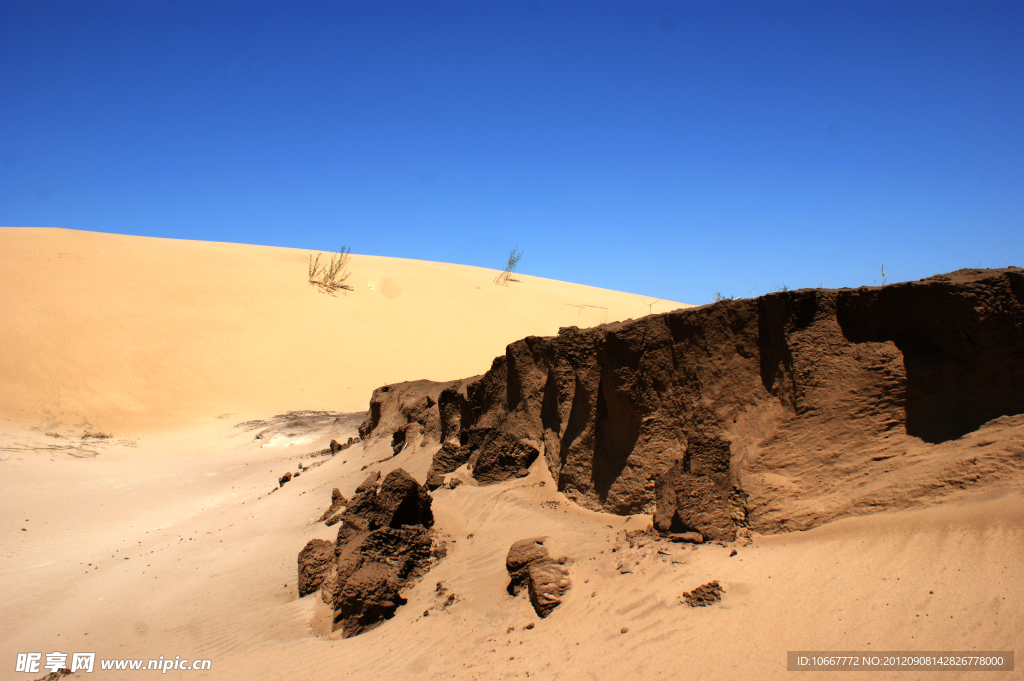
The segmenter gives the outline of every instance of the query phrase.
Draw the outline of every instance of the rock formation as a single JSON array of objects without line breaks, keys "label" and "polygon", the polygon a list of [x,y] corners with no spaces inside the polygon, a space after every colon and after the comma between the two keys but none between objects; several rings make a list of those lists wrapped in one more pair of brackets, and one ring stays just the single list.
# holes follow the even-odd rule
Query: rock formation
[{"label": "rock formation", "polygon": [[[708,540],[731,541],[735,539],[736,527],[727,499],[722,496],[711,477],[686,471],[684,463],[680,459],[656,481],[656,511],[654,515],[654,527],[664,533],[699,534],[702,539],[698,543]],[[724,472],[728,473],[728,460],[725,461],[726,468]]]},{"label": "rock formation", "polygon": [[448,441],[443,444],[439,450],[435,453],[430,471],[440,474],[445,474],[453,472],[464,464],[468,462],[470,451],[468,447],[462,446],[457,442]]},{"label": "rock formation", "polygon": [[338,488],[334,488],[332,492],[331,504],[318,521],[325,522],[329,526],[336,524],[342,519],[342,513],[348,502]]},{"label": "rock formation", "polygon": [[298,592],[300,597],[313,593],[321,587],[324,579],[333,566],[334,552],[334,544],[330,541],[314,539],[309,541],[304,549],[299,553],[298,562]]},{"label": "rock formation", "polygon": [[566,558],[552,559],[544,545],[545,537],[539,537],[517,541],[511,546],[506,558],[506,569],[511,577],[507,589],[511,595],[518,595],[524,587],[528,588],[530,600],[538,616],[545,618],[559,605],[571,585],[565,565]]},{"label": "rock formation", "polygon": [[438,382],[423,380],[407,382],[377,388],[371,397],[369,413],[358,431],[361,439],[391,436],[396,455],[405,444],[421,437],[430,442],[440,442],[454,433],[458,437],[459,418],[452,409],[458,410],[460,393],[464,393],[465,385],[479,377],[447,382]]},{"label": "rock formation", "polygon": [[333,455],[345,450],[360,441],[360,438],[349,437],[346,443],[342,444],[333,439],[330,441],[329,448],[331,454]]},{"label": "rock formation", "polygon": [[433,524],[430,497],[425,487],[421,486],[404,470],[396,469],[386,476],[378,489],[379,473],[372,475],[360,485],[344,512],[336,543],[312,539],[299,555],[299,594],[303,596],[319,588],[323,599],[334,610],[334,629],[341,629],[346,637],[355,635],[373,627],[392,616],[399,606],[405,603],[400,592],[411,581],[425,573],[436,555],[429,529]]},{"label": "rock formation", "polygon": [[698,587],[692,591],[683,593],[682,598],[685,603],[691,607],[706,607],[715,604],[721,600],[721,595],[724,591],[719,582],[715,580]]},{"label": "rock formation", "polygon": [[445,485],[445,481],[444,476],[435,471],[431,470],[425,483],[427,488],[431,492]]},{"label": "rock formation", "polygon": [[354,497],[349,502],[342,520],[348,523],[365,521],[369,530],[387,526],[398,528],[404,525],[420,525],[428,528],[433,525],[431,506],[432,500],[426,488],[422,486],[403,469],[397,469],[386,475],[378,492],[373,476],[359,486]]},{"label": "rock formation", "polygon": [[[396,454],[414,441],[439,444],[427,477],[432,489],[443,485],[443,475],[466,465],[479,484],[496,484],[524,475],[538,462],[548,468],[560,492],[588,509],[621,514],[654,513],[654,528],[676,542],[732,541],[742,527],[766,533],[804,529],[845,516],[911,507],[967,493],[982,483],[1018,484],[1024,474],[1024,269],[964,270],[919,281],[879,287],[777,292],[755,299],[733,300],[586,329],[563,328],[556,337],[529,337],[510,344],[483,376],[446,383],[421,381],[378,388],[359,436],[391,439]],[[405,602],[399,592],[437,557],[430,534],[433,517],[428,489],[399,468],[382,480],[371,474],[346,504],[335,544],[313,539],[299,555],[299,594],[316,591],[333,607],[335,628],[351,636],[379,624]],[[514,543],[506,557],[510,594],[526,588],[538,616],[547,617],[571,587],[564,559],[551,559],[541,537]],[[722,587],[714,581],[683,596],[693,606],[718,600]]]}]

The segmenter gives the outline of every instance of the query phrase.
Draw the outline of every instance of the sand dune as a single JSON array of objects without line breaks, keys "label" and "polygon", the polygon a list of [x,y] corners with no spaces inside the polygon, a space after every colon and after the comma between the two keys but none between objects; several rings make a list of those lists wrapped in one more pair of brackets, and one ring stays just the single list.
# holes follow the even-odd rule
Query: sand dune
[{"label": "sand dune", "polygon": [[[385,383],[418,379],[447,380],[481,373],[506,344],[528,335],[551,335],[561,326],[585,326],[649,314],[652,298],[521,275],[506,288],[492,283],[497,271],[482,268],[353,254],[349,282],[355,290],[332,297],[318,292],[307,280],[309,250],[134,237],[56,229],[1,228],[0,235],[0,321],[5,350],[0,355],[0,415],[50,428],[89,429],[122,433],[195,423],[226,413],[239,420],[295,409],[363,410],[373,389]],[[654,313],[679,308],[682,304],[662,300],[653,306]]]},{"label": "sand dune", "polygon": [[[6,678],[37,679],[47,673],[12,673],[18,652],[95,652],[98,659],[209,658],[211,671],[166,673],[167,678],[246,679],[521,679],[787,679],[786,650],[1014,650],[1024,633],[1024,480],[1008,478],[932,507],[836,520],[815,529],[694,546],[627,536],[652,524],[651,514],[620,516],[583,509],[558,492],[546,465],[533,465],[525,477],[479,487],[463,468],[455,473],[465,484],[433,492],[434,527],[448,554],[404,594],[409,601],[384,625],[348,640],[331,631],[330,613],[319,597],[296,594],[296,555],[309,538],[334,539],[337,529],[318,522],[336,486],[349,497],[370,471],[403,468],[422,482],[438,444],[413,442],[395,457],[389,438],[370,439],[330,456],[328,442],[353,437],[374,387],[409,379],[451,380],[485,372],[506,344],[524,336],[647,314],[647,298],[528,277],[506,289],[493,285],[494,270],[354,255],[351,294],[334,298],[319,294],[305,282],[306,251],[43,230],[0,230],[0,377],[0,515],[0,654]],[[539,619],[525,596],[509,597],[504,559],[512,541],[548,535],[552,554],[567,556],[572,588],[548,618]],[[688,608],[680,595],[713,579],[724,586],[722,601],[710,608]],[[984,425],[964,446],[1020,432],[1020,415]],[[848,678],[976,678],[971,672],[856,673]],[[72,678],[121,679],[155,675],[98,669]],[[987,673],[984,678],[1019,678],[1019,672]],[[301,474],[280,488],[277,479],[286,472]],[[111,438],[83,437],[83,431],[112,433]],[[834,678],[828,672],[807,672],[808,678]],[[329,412],[284,415],[304,408]]]}]

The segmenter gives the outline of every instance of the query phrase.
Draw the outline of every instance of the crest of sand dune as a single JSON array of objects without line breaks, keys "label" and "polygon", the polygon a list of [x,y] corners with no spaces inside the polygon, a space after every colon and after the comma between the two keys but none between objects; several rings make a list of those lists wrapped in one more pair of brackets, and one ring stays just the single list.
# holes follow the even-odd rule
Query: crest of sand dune
[{"label": "crest of sand dune", "polygon": [[[420,379],[447,380],[483,373],[508,343],[529,335],[553,335],[561,326],[587,326],[649,314],[651,298],[523,275],[507,286],[494,285],[496,271],[477,267],[352,254],[347,283],[354,289],[331,297],[307,282],[309,250],[125,236],[58,229],[2,228],[0,232],[0,324],[4,347],[0,357],[0,414],[21,422],[123,433],[200,422],[225,413],[250,417],[294,409],[365,410],[372,390],[385,383]],[[652,306],[655,314],[685,305],[661,300]]]},{"label": "crest of sand dune", "polygon": [[[448,554],[401,593],[407,602],[378,627],[342,640],[319,593],[298,597],[296,556],[310,539],[333,541],[339,530],[320,521],[336,487],[349,499],[368,473],[404,469],[422,483],[439,445],[413,440],[395,454],[390,437],[361,441],[331,455],[328,443],[354,437],[374,387],[412,379],[452,380],[483,373],[506,344],[525,336],[648,314],[649,298],[527,277],[505,289],[493,285],[494,270],[353,255],[350,294],[323,296],[306,282],[307,251],[35,229],[2,229],[0,233],[0,598],[0,662],[7,678],[41,679],[49,654],[96,653],[95,669],[68,678],[123,679],[155,675],[100,667],[103,660],[210,660],[209,671],[169,670],[162,678],[259,679],[789,679],[786,651],[1014,651],[1024,636],[1024,485],[1024,415],[1006,415],[940,447],[958,462],[994,448],[1007,452],[999,485],[982,482],[944,503],[894,512],[880,500],[870,515],[831,522],[810,530],[696,545],[659,540],[646,533],[651,514],[621,516],[585,509],[566,498],[539,459],[523,477],[480,486],[463,467],[452,474],[463,483],[432,492],[433,528]],[[505,556],[515,541],[543,536],[552,556],[564,557],[571,588],[547,618],[538,617],[526,593],[511,597]],[[873,678],[976,678],[970,672],[886,672],[857,675]],[[719,602],[694,608],[685,596],[714,581],[724,589]],[[810,466],[799,470],[812,490],[836,480]],[[40,654],[37,671],[13,672],[19,654]],[[927,488],[960,484],[962,477],[914,481]],[[1019,678],[1019,672],[986,672],[985,679]],[[885,464],[893,480],[907,482],[899,466]],[[112,437],[83,437],[82,430],[110,432]],[[654,313],[679,306],[661,302]]]}]

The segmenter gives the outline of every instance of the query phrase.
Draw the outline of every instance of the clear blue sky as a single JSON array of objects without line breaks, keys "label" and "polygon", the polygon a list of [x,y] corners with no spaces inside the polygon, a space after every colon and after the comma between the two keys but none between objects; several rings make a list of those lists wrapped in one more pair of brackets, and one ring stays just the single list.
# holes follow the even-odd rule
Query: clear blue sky
[{"label": "clear blue sky", "polygon": [[871,285],[883,264],[894,282],[964,267],[1024,265],[1024,2],[586,2],[14,2],[0,0],[0,225],[39,226],[328,250],[347,244],[355,252],[501,268],[515,245],[524,251],[519,272],[688,302],[706,303],[716,291],[738,297],[788,287]]}]

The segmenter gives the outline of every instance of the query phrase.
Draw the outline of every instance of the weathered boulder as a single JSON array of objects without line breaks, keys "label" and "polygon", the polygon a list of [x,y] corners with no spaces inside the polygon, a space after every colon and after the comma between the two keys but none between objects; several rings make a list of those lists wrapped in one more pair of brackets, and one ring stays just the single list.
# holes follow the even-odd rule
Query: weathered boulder
[{"label": "weathered boulder", "polygon": [[528,567],[528,577],[529,597],[535,611],[541,618],[545,618],[561,603],[564,596],[571,586],[571,582],[568,576],[568,571],[562,563],[550,559],[531,563]]},{"label": "weathered boulder", "polygon": [[376,485],[364,483],[357,488],[353,497],[349,500],[342,518],[348,524],[352,524],[356,518],[360,518],[367,524],[380,513],[377,504],[377,497],[378,491]]},{"label": "weathered boulder", "polygon": [[543,618],[548,616],[554,608],[558,606],[571,585],[567,569],[564,564],[567,558],[552,559],[544,545],[545,537],[539,537],[516,541],[511,547],[506,557],[506,569],[510,576],[510,580],[507,590],[511,595],[518,595],[524,587],[528,588],[530,599],[536,613]]},{"label": "weathered boulder", "polygon": [[293,475],[291,472],[282,475],[279,479],[279,487],[281,487],[292,479]]},{"label": "weathered boulder", "polygon": [[334,629],[341,629],[346,637],[358,634],[393,616],[398,607],[406,602],[399,594],[400,586],[388,564],[370,561],[361,563],[357,569],[337,588],[335,624]]},{"label": "weathered boulder", "polygon": [[506,558],[506,569],[510,577],[510,581],[507,588],[510,594],[517,595],[524,585],[528,577],[528,568],[531,563],[541,560],[546,560],[550,558],[548,551],[544,545],[545,537],[537,537],[517,541],[510,548]]},{"label": "weathered boulder", "polygon": [[428,528],[432,526],[434,521],[431,508],[432,500],[425,486],[420,485],[412,476],[402,469],[392,470],[385,478],[377,497],[378,514],[370,519],[379,526],[388,526],[396,528],[406,525],[421,525]]},{"label": "weathered boulder", "polygon": [[427,488],[431,492],[445,485],[445,481],[444,476],[435,471],[431,470],[425,483]]},{"label": "weathered boulder", "polygon": [[359,486],[355,495],[349,502],[343,519],[347,522],[352,518],[357,517],[366,521],[370,530],[385,526],[396,527],[419,524],[429,527],[434,523],[431,508],[432,500],[426,487],[422,486],[403,469],[395,469],[386,476],[378,491],[372,482],[368,481]]},{"label": "weathered boulder", "polygon": [[334,546],[330,541],[314,539],[308,542],[298,557],[298,590],[300,597],[312,593],[320,588],[325,576],[330,570],[334,561]]}]

